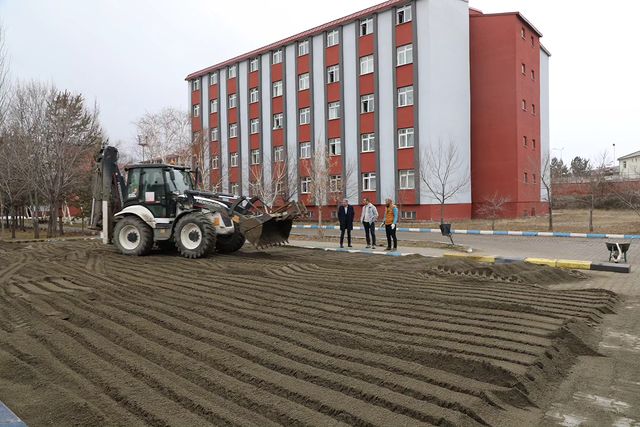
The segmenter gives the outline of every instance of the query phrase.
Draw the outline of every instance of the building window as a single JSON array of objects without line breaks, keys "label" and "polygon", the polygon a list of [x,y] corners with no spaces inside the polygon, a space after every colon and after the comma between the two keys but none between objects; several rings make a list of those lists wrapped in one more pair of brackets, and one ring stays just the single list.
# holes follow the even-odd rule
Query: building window
[{"label": "building window", "polygon": [[237,137],[237,123],[233,123],[229,125],[229,138],[233,138]]},{"label": "building window", "polygon": [[412,14],[411,5],[408,5],[403,7],[396,10],[396,23],[398,24],[402,24],[408,22],[412,20]]},{"label": "building window", "polygon": [[300,91],[309,89],[310,85],[310,82],[309,73],[306,73],[299,75],[298,90]]},{"label": "building window", "polygon": [[535,41],[534,36],[531,36],[531,46],[534,47],[535,45]]},{"label": "building window", "polygon": [[237,106],[237,94],[233,93],[235,94],[230,94],[228,98],[228,107],[229,109],[236,108]]},{"label": "building window", "polygon": [[259,66],[259,60],[258,58],[254,58],[250,60],[250,67],[249,65],[250,72],[253,72],[258,70]]},{"label": "building window", "polygon": [[327,47],[330,47],[338,44],[339,42],[339,32],[336,28],[336,30],[330,31],[327,35]]},{"label": "building window", "polygon": [[200,88],[200,80],[198,79],[194,80],[193,79],[191,83],[192,85],[192,91],[198,91]]},{"label": "building window", "polygon": [[361,134],[361,152],[374,152],[375,150],[375,135],[376,134],[372,133]]},{"label": "building window", "polygon": [[301,194],[310,194],[311,190],[311,178],[309,177],[302,177],[300,180],[300,190]]},{"label": "building window", "polygon": [[532,181],[535,185],[536,181],[536,174],[532,174]]},{"label": "building window", "polygon": [[239,154],[236,152],[234,152],[230,154],[230,166],[232,167],[236,167],[238,166]]},{"label": "building window", "polygon": [[371,73],[373,73],[374,69],[374,59],[373,55],[368,55],[370,56],[361,57],[360,60],[360,75],[365,75]]},{"label": "building window", "polygon": [[309,40],[305,40],[298,43],[298,56],[303,56],[308,54],[309,52]]},{"label": "building window", "polygon": [[397,48],[397,66],[400,66],[412,63],[413,62],[412,43],[407,45],[401,46]]},{"label": "building window", "polygon": [[364,36],[373,33],[373,20],[372,18],[368,18],[360,21],[360,36]]},{"label": "building window", "polygon": [[403,87],[398,89],[398,97],[397,101],[398,103],[398,107],[401,107],[413,105],[414,100],[413,99],[413,86]]},{"label": "building window", "polygon": [[398,130],[398,148],[401,149],[414,147],[414,128],[404,128]]},{"label": "building window", "polygon": [[332,193],[341,192],[342,190],[342,176],[340,175],[330,175],[329,184],[329,191]]},{"label": "building window", "polygon": [[259,133],[260,129],[260,122],[258,118],[254,118],[256,119],[251,119],[250,124],[250,132],[251,134],[255,134]]},{"label": "building window", "polygon": [[282,50],[283,49],[279,49],[272,52],[272,64],[277,64],[282,62],[283,55]]},{"label": "building window", "polygon": [[536,113],[536,108],[534,103],[533,105],[532,103],[531,108],[532,115],[535,115]]},{"label": "building window", "polygon": [[374,101],[374,95],[372,94],[369,94],[361,96],[361,113],[366,113],[373,112],[375,107],[374,106],[375,102]]},{"label": "building window", "polygon": [[625,161],[623,161],[623,167],[625,170],[627,166],[627,162]]},{"label": "building window", "polygon": [[331,138],[333,139],[329,139],[329,154],[330,156],[334,156],[341,155],[341,139],[339,138]]},{"label": "building window", "polygon": [[284,121],[283,117],[283,113],[277,113],[273,115],[273,130],[280,129],[283,127],[283,121]]},{"label": "building window", "polygon": [[217,99],[213,99],[211,100],[210,101],[210,113],[217,113],[218,111],[218,101]]},{"label": "building window", "polygon": [[198,104],[194,105],[193,104],[192,112],[192,116],[195,117],[199,117],[200,115],[200,105]]},{"label": "building window", "polygon": [[526,66],[523,62],[521,65],[521,74],[524,75],[526,74]]},{"label": "building window", "polygon": [[209,84],[212,85],[217,84],[218,82],[218,73],[216,72],[209,74]]},{"label": "building window", "polygon": [[309,142],[303,142],[301,143],[300,144],[300,159],[309,159],[311,156],[311,143]]},{"label": "building window", "polygon": [[536,147],[536,140],[534,139],[532,139],[532,148],[535,149]]},{"label": "building window", "polygon": [[376,173],[363,173],[362,176],[362,191],[376,191]]},{"label": "building window", "polygon": [[523,39],[525,39],[525,28],[523,27],[521,27],[521,32],[520,32],[522,40]]},{"label": "building window", "polygon": [[327,67],[327,83],[331,83],[338,82],[340,78],[339,75],[339,65],[335,65]]},{"label": "building window", "polygon": [[521,106],[522,110],[525,111],[527,110],[527,106],[526,101],[525,99],[522,99]]},{"label": "building window", "polygon": [[283,162],[284,160],[284,146],[276,146],[278,147],[274,147],[273,156],[273,161],[276,162]]},{"label": "building window", "polygon": [[218,139],[218,128],[216,127],[210,129],[210,137],[211,141],[217,141]]},{"label": "building window", "polygon": [[534,80],[535,80],[535,70],[532,69],[530,75],[531,73],[531,79]]},{"label": "building window", "polygon": [[260,156],[260,149],[252,149],[250,155],[250,159],[251,165],[255,165],[260,164],[261,157]]},{"label": "building window", "polygon": [[200,132],[197,131],[192,133],[192,142],[197,143],[195,142],[199,142],[200,138]]},{"label": "building window", "polygon": [[237,73],[236,65],[233,65],[228,68],[228,77],[229,79],[234,78],[236,77]]},{"label": "building window", "polygon": [[250,90],[250,103],[257,103],[259,99],[259,92],[257,88],[253,88],[251,89]]},{"label": "building window", "polygon": [[528,173],[526,172],[524,172],[524,183],[528,183]]},{"label": "building window", "polygon": [[522,139],[523,141],[523,146],[527,147],[528,145],[527,137],[525,136],[524,135]]},{"label": "building window", "polygon": [[240,194],[240,188],[238,183],[232,183],[230,188],[231,190],[232,195],[237,196],[241,195]]},{"label": "building window", "polygon": [[211,168],[214,169],[219,169],[219,157],[217,156],[215,156],[211,158]]},{"label": "building window", "polygon": [[283,95],[283,82],[281,81],[277,81],[273,83],[272,88],[272,97],[275,98]]},{"label": "building window", "polygon": [[329,104],[328,107],[328,119],[330,120],[339,119],[340,117],[340,102],[338,101],[339,102],[334,102]]},{"label": "building window", "polygon": [[309,124],[310,122],[310,109],[311,108],[307,107],[305,108],[301,108],[299,111],[299,124],[302,125]]},{"label": "building window", "polygon": [[400,218],[404,220],[416,220],[417,216],[416,215],[416,211],[401,211],[400,214]]},{"label": "building window", "polygon": [[410,190],[415,189],[415,170],[399,170],[399,184],[401,190]]}]

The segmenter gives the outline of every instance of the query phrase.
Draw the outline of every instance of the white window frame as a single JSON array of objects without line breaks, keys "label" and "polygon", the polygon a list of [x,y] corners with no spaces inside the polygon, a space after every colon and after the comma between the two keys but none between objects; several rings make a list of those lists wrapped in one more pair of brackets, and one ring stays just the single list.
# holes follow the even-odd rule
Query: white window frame
[{"label": "white window frame", "polygon": [[211,158],[211,168],[215,170],[218,169],[219,169],[219,156],[214,156],[212,157]]},{"label": "white window frame", "polygon": [[401,219],[406,220],[415,220],[417,219],[417,215],[416,211],[400,211]]},{"label": "white window frame", "polygon": [[272,64],[274,64],[274,65],[282,62],[283,54],[282,49],[277,49],[272,52]]},{"label": "white window frame", "polygon": [[232,183],[230,187],[230,188],[232,195],[237,196],[241,195],[239,193],[240,187],[238,183]]},{"label": "white window frame", "polygon": [[329,178],[329,192],[334,193],[341,192],[342,190],[342,175],[330,175]]},{"label": "white window frame", "polygon": [[364,153],[371,152],[375,152],[375,133],[364,133],[366,134],[361,134],[361,139],[360,137],[361,145],[361,152]]},{"label": "white window frame", "polygon": [[310,88],[310,78],[309,73],[303,73],[298,76],[298,89],[299,91],[306,90]]},{"label": "white window frame", "polygon": [[210,113],[217,113],[218,111],[218,100],[217,98],[215,99],[211,99],[210,102]]},{"label": "white window frame", "polygon": [[298,114],[299,120],[299,125],[303,125],[311,123],[310,122],[311,116],[310,107],[305,107],[300,109],[299,110],[299,116]]},{"label": "white window frame", "polygon": [[259,92],[258,88],[251,88],[250,91],[250,104],[257,103],[259,100]]},{"label": "white window frame", "polygon": [[396,57],[397,61],[397,66],[401,66],[413,63],[413,47],[411,43],[406,45],[400,46],[397,49],[397,53]]},{"label": "white window frame", "polygon": [[260,122],[259,118],[255,118],[250,120],[250,134],[256,134],[260,132]]},{"label": "white window frame", "polygon": [[397,93],[397,106],[399,107],[410,106],[414,104],[414,96],[413,86],[406,86],[404,87],[398,88]]},{"label": "white window frame", "polygon": [[309,177],[301,177],[300,180],[300,193],[303,194],[310,194],[311,190],[311,178]]},{"label": "white window frame", "polygon": [[373,33],[373,19],[371,18],[367,18],[365,19],[360,21],[359,29],[359,33],[360,37]]},{"label": "white window frame", "polygon": [[258,71],[259,67],[259,58],[255,57],[257,58],[252,58],[250,61],[249,68],[250,72],[253,72]]},{"label": "white window frame", "polygon": [[283,95],[283,84],[282,80],[271,83],[273,84],[272,85],[272,98],[274,98],[279,97]]},{"label": "white window frame", "polygon": [[233,94],[229,94],[228,99],[228,109],[237,108],[237,94],[235,93],[231,93]]},{"label": "white window frame", "polygon": [[214,72],[209,74],[209,82],[210,86],[218,83],[218,73],[216,72]]},{"label": "white window frame", "polygon": [[332,120],[339,119],[340,117],[340,101],[336,101],[328,104],[328,120]]},{"label": "white window frame", "polygon": [[218,128],[216,127],[210,129],[210,137],[211,141],[218,141]]},{"label": "white window frame", "polygon": [[303,56],[308,54],[309,52],[309,39],[298,42],[298,56]]},{"label": "white window frame", "polygon": [[411,169],[406,170],[399,170],[399,184],[400,190],[411,190],[415,189],[415,170]]},{"label": "white window frame", "polygon": [[362,173],[362,191],[377,191],[377,184],[376,179],[377,181],[376,173],[374,172],[369,172],[367,173]]},{"label": "white window frame", "polygon": [[200,79],[195,79],[191,81],[191,85],[192,91],[196,91],[200,90]]},{"label": "white window frame", "polygon": [[234,78],[236,78],[237,74],[237,70],[236,65],[233,65],[228,67],[228,75],[227,75],[229,79]]},{"label": "white window frame", "polygon": [[273,115],[273,130],[282,129],[284,125],[284,117],[283,113],[276,113],[274,114]]},{"label": "white window frame", "polygon": [[250,164],[253,165],[257,165],[261,163],[260,149],[252,149],[250,153]]},{"label": "white window frame", "polygon": [[406,5],[406,6],[399,8],[396,9],[396,25],[399,25],[408,22],[412,21],[412,9],[411,5]]},{"label": "white window frame", "polygon": [[361,96],[360,105],[360,113],[369,113],[375,111],[375,99],[374,94],[367,94]]},{"label": "white window frame", "polygon": [[524,111],[528,110],[527,109],[527,104],[525,99],[522,99],[521,105],[521,109]]},{"label": "white window frame", "polygon": [[274,147],[273,156],[273,161],[276,162],[283,162],[284,160],[284,146],[281,145],[279,146]]},{"label": "white window frame", "polygon": [[238,152],[234,152],[230,154],[230,167],[238,167],[239,158],[239,154]]},{"label": "white window frame", "polygon": [[364,75],[369,74],[374,72],[374,59],[373,55],[369,55],[360,58],[360,75]]},{"label": "white window frame", "polygon": [[414,128],[413,127],[409,128],[404,128],[398,129],[398,149],[412,148],[415,146],[414,133]]},{"label": "white window frame", "polygon": [[311,157],[311,143],[309,142],[301,142],[299,145],[299,158],[302,159],[310,159]]},{"label": "white window frame", "polygon": [[335,83],[340,81],[340,69],[339,65],[333,65],[328,67],[327,68],[327,84]]},{"label": "white window frame", "polygon": [[200,105],[198,104],[194,104],[192,107],[192,117],[196,118],[200,116]]},{"label": "white window frame", "polygon": [[231,123],[229,126],[229,138],[235,138],[237,137],[237,133],[238,127],[237,123]]},{"label": "white window frame", "polygon": [[328,150],[329,156],[338,156],[342,154],[342,145],[341,138],[332,138],[328,140]]},{"label": "white window frame", "polygon": [[339,31],[336,29],[327,33],[327,42],[326,47],[329,47],[340,44],[340,36]]}]

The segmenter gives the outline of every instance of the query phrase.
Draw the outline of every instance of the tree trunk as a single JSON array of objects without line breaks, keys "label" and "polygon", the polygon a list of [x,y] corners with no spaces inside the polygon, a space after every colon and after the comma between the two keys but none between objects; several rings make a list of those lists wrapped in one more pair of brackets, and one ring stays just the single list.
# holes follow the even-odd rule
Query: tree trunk
[{"label": "tree trunk", "polygon": [[4,236],[4,227],[5,229],[4,222],[4,204],[2,203],[2,199],[0,196],[0,238],[3,238]]},{"label": "tree trunk", "polygon": [[444,200],[441,204],[440,209],[440,224],[444,224]]},{"label": "tree trunk", "polygon": [[591,198],[591,203],[589,209],[589,231],[592,232],[593,232],[593,215],[594,203],[594,199],[593,194]]},{"label": "tree trunk", "polygon": [[318,233],[319,237],[323,237],[324,233],[323,234],[322,223],[322,206],[318,206]]},{"label": "tree trunk", "polygon": [[47,223],[47,237],[49,238],[53,237],[55,229],[54,227],[54,223],[55,207],[53,203],[49,203],[49,213]]},{"label": "tree trunk", "polygon": [[57,214],[58,218],[59,233],[60,237],[64,235],[63,222],[63,215],[64,217],[63,211],[64,207],[60,202],[59,207],[59,209],[56,209]]},{"label": "tree trunk", "polygon": [[38,239],[39,237],[40,239],[39,218],[39,207],[37,195],[33,198],[32,206],[33,204],[33,209],[32,214],[33,218],[33,222],[34,238]]},{"label": "tree trunk", "polygon": [[492,218],[491,227],[492,231],[495,231],[495,218]]},{"label": "tree trunk", "polygon": [[548,231],[553,231],[553,210],[551,197],[550,192],[547,188],[548,213],[549,220]]},{"label": "tree trunk", "polygon": [[16,214],[17,209],[16,209],[15,205],[12,205],[11,212],[12,212],[11,227],[11,238],[14,239],[16,238],[17,216],[16,218],[17,212]]}]

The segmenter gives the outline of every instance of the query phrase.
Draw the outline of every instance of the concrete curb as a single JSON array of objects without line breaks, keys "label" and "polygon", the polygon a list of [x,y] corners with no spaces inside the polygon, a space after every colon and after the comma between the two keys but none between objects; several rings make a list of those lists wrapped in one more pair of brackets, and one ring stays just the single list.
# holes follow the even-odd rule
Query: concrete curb
[{"label": "concrete curb", "polygon": [[76,241],[93,240],[98,240],[101,238],[98,236],[85,236],[81,237],[61,237],[51,238],[29,239],[22,239],[4,240],[0,240],[0,243],[27,243],[48,242],[67,241],[71,241],[78,240]]},{"label": "concrete curb", "polygon": [[0,427],[27,427],[27,425],[18,417],[0,400]]},{"label": "concrete curb", "polygon": [[580,260],[552,259],[532,257],[522,258],[514,258],[478,255],[471,255],[459,253],[444,253],[442,257],[449,258],[462,258],[480,262],[493,263],[497,264],[523,262],[538,265],[544,265],[556,268],[569,269],[576,269],[613,272],[622,273],[630,273],[632,267],[628,264],[618,264],[606,262],[596,262]]},{"label": "concrete curb", "polygon": [[[640,239],[640,235],[616,234],[590,233],[554,232],[522,231],[508,231],[498,230],[494,231],[488,230],[477,230],[451,229],[452,234],[481,235],[511,236],[538,237],[554,237],[577,238],[612,239],[623,239],[627,240],[634,239]],[[440,228],[424,228],[398,227],[396,231],[403,232],[434,233],[441,234]],[[293,224],[293,228],[304,229],[318,229],[318,225]],[[339,230],[339,226],[322,226],[321,229],[332,230]],[[353,230],[363,230],[363,227],[358,226],[354,226]]]}]

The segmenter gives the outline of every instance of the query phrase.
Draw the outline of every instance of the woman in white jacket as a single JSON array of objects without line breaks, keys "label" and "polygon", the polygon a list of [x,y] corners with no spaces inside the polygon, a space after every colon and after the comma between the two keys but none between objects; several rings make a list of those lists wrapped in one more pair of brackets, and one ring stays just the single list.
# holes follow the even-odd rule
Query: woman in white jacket
[{"label": "woman in white jacket", "polygon": [[378,218],[378,212],[376,207],[365,197],[363,200],[363,206],[361,214],[361,221],[364,227],[367,245],[366,248],[370,248],[375,249],[376,245],[375,224]]}]

